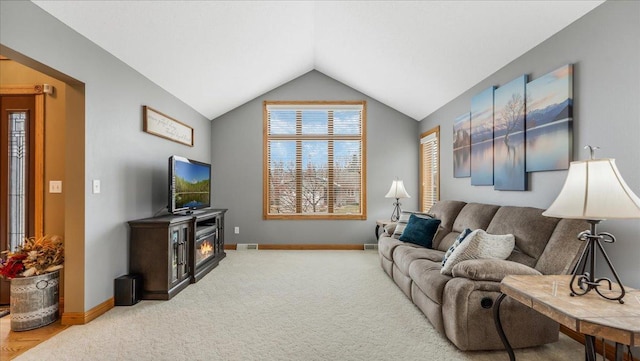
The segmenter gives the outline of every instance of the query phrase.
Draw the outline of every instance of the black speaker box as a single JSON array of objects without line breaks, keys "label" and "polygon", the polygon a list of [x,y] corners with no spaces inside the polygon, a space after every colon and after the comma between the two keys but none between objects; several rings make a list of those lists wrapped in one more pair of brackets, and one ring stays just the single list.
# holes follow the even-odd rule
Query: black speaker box
[{"label": "black speaker box", "polygon": [[141,275],[135,274],[129,274],[116,278],[114,281],[114,296],[115,306],[130,306],[139,302],[142,294],[142,279]]}]

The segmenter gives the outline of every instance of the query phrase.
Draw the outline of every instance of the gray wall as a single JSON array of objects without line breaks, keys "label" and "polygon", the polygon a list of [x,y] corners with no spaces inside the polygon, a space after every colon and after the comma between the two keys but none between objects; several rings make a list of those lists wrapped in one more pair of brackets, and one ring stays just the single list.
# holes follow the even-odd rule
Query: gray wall
[{"label": "gray wall", "polygon": [[[211,154],[209,135],[211,127],[210,121],[93,43],[78,34],[29,1],[1,1],[0,6],[0,41],[2,45],[85,83],[85,162],[84,189],[67,190],[85,192],[85,276],[84,303],[86,311],[113,297],[113,279],[128,272],[128,220],[151,216],[167,204],[167,159],[173,153],[208,162]],[[142,105],[148,105],[188,124],[195,129],[195,147],[189,147],[142,132]],[[102,194],[91,194],[91,182],[94,178],[102,181]],[[76,218],[66,222],[79,222]]]},{"label": "gray wall", "polygon": [[[635,193],[640,195],[640,174],[638,141],[640,132],[640,1],[608,1],[481,82],[422,121],[419,128],[423,131],[436,125],[441,124],[441,198],[512,205],[524,205],[546,208],[553,202],[564,182],[566,171],[530,173],[530,192],[506,192],[494,191],[493,187],[471,186],[469,178],[453,179],[452,140],[452,128],[455,117],[470,110],[470,103],[472,96],[492,85],[500,86],[523,74],[529,74],[529,80],[533,80],[567,63],[574,63],[574,160],[587,159],[589,153],[581,148],[587,144],[600,146],[599,157],[615,158],[621,174]],[[640,231],[640,220],[610,220],[602,223],[598,230],[612,232],[617,238],[617,243],[604,246],[621,277],[623,283],[635,288],[640,288],[640,270],[637,263],[640,258],[640,246],[638,235]]]},{"label": "gray wall", "polygon": [[[226,218],[226,242],[230,244],[241,243],[296,244],[359,244],[375,242],[374,232],[376,219],[389,219],[395,201],[384,197],[395,175],[404,180],[408,191],[412,198],[404,200],[403,209],[416,209],[418,197],[418,122],[317,71],[312,71],[263,95],[212,121],[213,202],[215,206],[229,208]],[[312,221],[294,220],[262,220],[263,100],[367,100],[367,220],[316,220]],[[237,236],[232,232],[235,226],[240,227],[240,232]]]}]

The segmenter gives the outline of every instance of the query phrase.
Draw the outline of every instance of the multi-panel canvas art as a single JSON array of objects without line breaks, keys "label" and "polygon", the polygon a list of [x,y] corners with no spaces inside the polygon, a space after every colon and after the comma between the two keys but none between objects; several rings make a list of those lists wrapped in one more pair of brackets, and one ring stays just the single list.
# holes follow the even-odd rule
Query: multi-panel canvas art
[{"label": "multi-panel canvas art", "polygon": [[493,139],[494,91],[495,87],[490,87],[473,97],[471,101],[471,185],[493,185]]},{"label": "multi-panel canvas art", "polygon": [[454,122],[453,132],[454,170],[454,177],[458,178],[471,177],[471,142],[470,138],[471,122],[471,113],[466,113],[457,117]]},{"label": "multi-panel canvas art", "polygon": [[528,76],[524,75],[496,89],[494,93],[494,190],[518,190],[522,191],[527,189],[527,177],[525,167],[525,87]]},{"label": "multi-panel canvas art", "polygon": [[568,169],[572,152],[572,119],[573,97],[572,90],[573,66],[569,64],[562,67],[528,83],[526,87],[526,172],[557,170]]}]

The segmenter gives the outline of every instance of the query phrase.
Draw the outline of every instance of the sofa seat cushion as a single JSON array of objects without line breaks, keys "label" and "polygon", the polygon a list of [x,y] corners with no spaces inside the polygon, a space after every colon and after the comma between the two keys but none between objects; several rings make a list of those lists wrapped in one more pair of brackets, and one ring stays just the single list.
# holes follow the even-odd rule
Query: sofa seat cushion
[{"label": "sofa seat cushion", "polygon": [[440,263],[436,261],[425,259],[418,259],[411,263],[409,270],[409,274],[415,285],[430,299],[438,305],[442,305],[443,292],[447,282],[453,278],[451,276],[440,274]]},{"label": "sofa seat cushion", "polygon": [[394,263],[401,272],[407,276],[409,276],[409,267],[412,262],[418,259],[427,259],[436,262],[441,262],[442,257],[444,256],[444,252],[437,250],[429,249],[417,246],[414,247],[411,243],[406,245],[396,247],[393,253],[393,259]]},{"label": "sofa seat cushion", "polygon": [[393,260],[393,253],[396,247],[403,245],[407,245],[408,244],[390,236],[381,236],[378,242],[378,250],[379,254],[389,260]]}]

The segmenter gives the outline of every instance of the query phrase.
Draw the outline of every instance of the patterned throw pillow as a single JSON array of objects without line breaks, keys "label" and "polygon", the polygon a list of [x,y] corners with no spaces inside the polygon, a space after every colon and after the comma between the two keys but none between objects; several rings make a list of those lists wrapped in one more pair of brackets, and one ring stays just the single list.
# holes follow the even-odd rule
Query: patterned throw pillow
[{"label": "patterned throw pillow", "polygon": [[501,235],[491,235],[480,229],[472,232],[465,241],[458,245],[454,250],[445,263],[441,270],[441,274],[450,275],[453,267],[460,262],[471,259],[507,259],[515,247],[515,238],[513,234]]},{"label": "patterned throw pillow", "polygon": [[446,252],[441,263],[441,266],[444,266],[447,260],[455,249],[461,242],[465,240],[468,235],[472,233],[471,229],[468,228],[461,232],[454,242],[449,248]]},{"label": "patterned throw pillow", "polygon": [[431,215],[426,213],[407,211],[401,211],[396,227],[392,235],[393,238],[399,239],[407,225],[408,222],[411,215],[414,214],[418,217],[426,219],[431,218],[435,218]]}]

